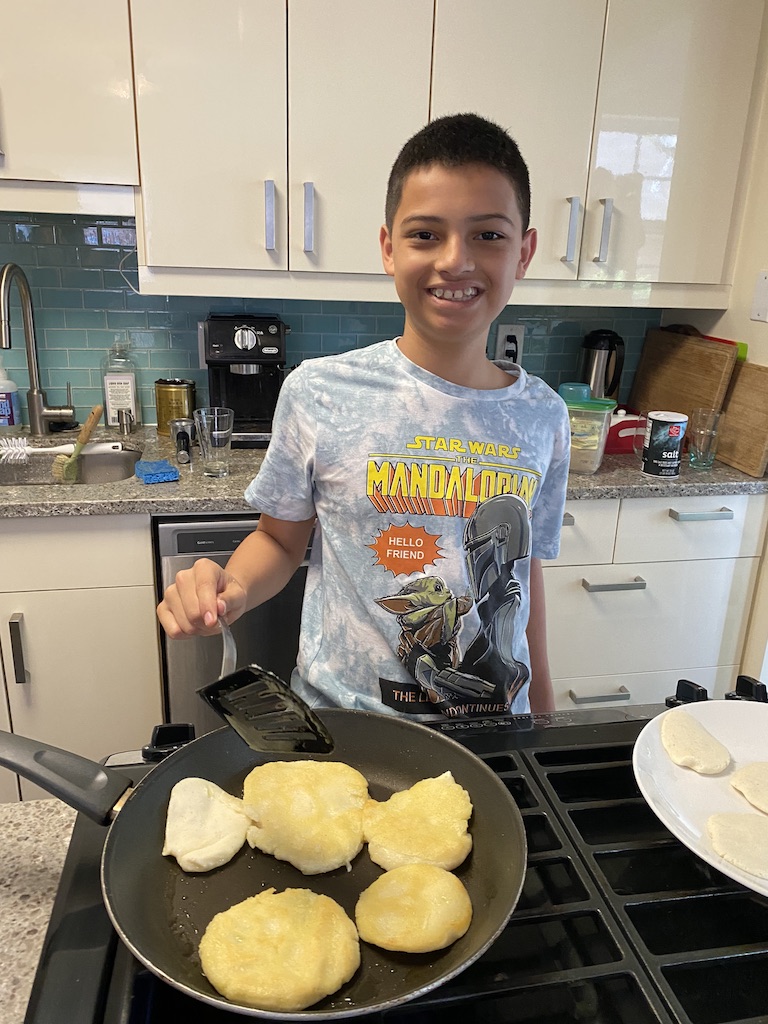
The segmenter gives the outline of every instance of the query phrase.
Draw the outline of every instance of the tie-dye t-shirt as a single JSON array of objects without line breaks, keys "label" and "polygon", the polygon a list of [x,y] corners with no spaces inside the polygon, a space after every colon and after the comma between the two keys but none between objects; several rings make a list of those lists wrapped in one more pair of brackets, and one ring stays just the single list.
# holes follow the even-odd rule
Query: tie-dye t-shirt
[{"label": "tie-dye t-shirt", "polygon": [[299,654],[291,685],[309,704],[425,716],[486,716],[528,712],[529,656],[525,630],[528,618],[530,557],[553,558],[558,554],[568,469],[570,436],[565,403],[547,384],[512,363],[499,363],[510,375],[509,387],[495,390],[468,389],[437,377],[406,359],[393,340],[345,354],[306,361],[286,377],[274,418],[273,435],[260,472],[246,490],[247,502],[274,518],[296,521],[317,517],[304,601]]}]

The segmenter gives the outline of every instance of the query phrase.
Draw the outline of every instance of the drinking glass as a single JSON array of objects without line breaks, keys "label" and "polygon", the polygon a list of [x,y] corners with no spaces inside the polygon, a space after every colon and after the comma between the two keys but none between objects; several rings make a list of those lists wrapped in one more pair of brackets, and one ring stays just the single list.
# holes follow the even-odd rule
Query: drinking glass
[{"label": "drinking glass", "polygon": [[637,423],[633,439],[633,449],[638,462],[642,462],[643,451],[645,440],[645,435],[648,419],[648,412],[643,411],[637,414]]},{"label": "drinking glass", "polygon": [[691,413],[689,421],[689,462],[691,468],[701,470],[711,469],[717,452],[719,436],[724,420],[724,414],[713,408],[694,408]]},{"label": "drinking glass", "polygon": [[220,478],[228,476],[232,434],[234,423],[234,410],[223,407],[204,407],[195,410],[193,415],[203,463],[203,472],[204,476]]}]

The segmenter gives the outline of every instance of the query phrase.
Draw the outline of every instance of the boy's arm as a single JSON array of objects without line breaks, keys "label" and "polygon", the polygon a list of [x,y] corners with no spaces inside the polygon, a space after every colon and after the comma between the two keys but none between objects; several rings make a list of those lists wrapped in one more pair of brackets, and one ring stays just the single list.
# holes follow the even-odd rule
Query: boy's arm
[{"label": "boy's arm", "polygon": [[279,520],[262,514],[257,529],[242,541],[224,568],[209,559],[197,559],[190,569],[180,571],[167,589],[157,610],[158,619],[168,635],[174,639],[196,635],[213,635],[219,631],[218,617],[223,614],[230,623],[238,618],[246,611],[264,602],[282,590],[303,560],[315,518],[297,522]]},{"label": "boy's arm", "polygon": [[531,713],[547,713],[555,710],[553,689],[549,666],[547,650],[546,617],[543,571],[540,559],[532,557],[530,566],[529,609],[529,619],[526,632],[529,648],[531,667],[531,679],[529,691]]},{"label": "boy's arm", "polygon": [[297,522],[278,519],[262,514],[256,530],[241,543],[228,561],[226,569],[237,581],[245,592],[246,597],[244,610],[248,610],[265,602],[283,589],[292,577],[305,557],[315,518]]}]

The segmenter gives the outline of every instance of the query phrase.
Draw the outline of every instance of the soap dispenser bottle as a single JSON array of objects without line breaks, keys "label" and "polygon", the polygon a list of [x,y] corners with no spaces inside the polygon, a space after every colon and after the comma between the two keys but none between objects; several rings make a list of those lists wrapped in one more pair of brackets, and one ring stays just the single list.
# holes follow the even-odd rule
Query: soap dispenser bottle
[{"label": "soap dispenser bottle", "polygon": [[134,426],[141,423],[141,410],[137,388],[137,367],[130,355],[130,347],[128,342],[118,340],[111,347],[102,364],[105,401],[105,425],[117,427],[119,423],[118,410],[127,409],[132,413]]},{"label": "soap dispenser bottle", "polygon": [[0,357],[0,429],[21,426],[21,411],[17,384],[9,378],[3,364],[2,357]]}]

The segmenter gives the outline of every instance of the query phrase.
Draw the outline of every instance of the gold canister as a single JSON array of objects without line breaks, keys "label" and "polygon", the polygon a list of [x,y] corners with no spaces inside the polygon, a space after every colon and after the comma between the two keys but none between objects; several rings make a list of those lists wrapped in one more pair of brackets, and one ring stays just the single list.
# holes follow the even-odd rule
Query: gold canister
[{"label": "gold canister", "polygon": [[161,435],[170,436],[170,421],[176,419],[191,418],[195,405],[195,382],[184,379],[160,379],[155,382],[157,421],[157,433]]}]

